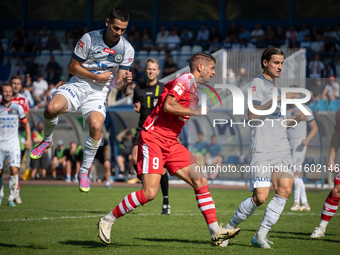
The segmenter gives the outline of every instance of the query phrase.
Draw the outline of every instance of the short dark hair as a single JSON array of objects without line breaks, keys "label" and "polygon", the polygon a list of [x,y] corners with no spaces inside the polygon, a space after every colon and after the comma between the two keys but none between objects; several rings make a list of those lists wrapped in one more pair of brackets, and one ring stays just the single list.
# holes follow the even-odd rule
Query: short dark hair
[{"label": "short dark hair", "polygon": [[189,66],[191,71],[192,70],[199,64],[196,62],[209,59],[216,63],[216,61],[215,57],[209,54],[199,52],[192,55],[189,61]]},{"label": "short dark hair", "polygon": [[117,19],[123,22],[128,22],[129,20],[129,15],[127,11],[123,8],[121,7],[117,7],[113,9],[112,9],[109,15],[109,20],[111,24],[114,20],[115,19]]},{"label": "short dark hair", "polygon": [[297,85],[293,84],[289,86],[292,88],[301,88]]},{"label": "short dark hair", "polygon": [[21,82],[21,78],[18,76],[13,76],[12,78],[11,76],[10,82],[11,84],[14,79],[19,79]]},{"label": "short dark hair", "polygon": [[2,88],[4,86],[10,86],[12,89],[13,91],[13,86],[9,83],[7,82],[5,82],[1,85],[0,90],[1,95],[3,93]]},{"label": "short dark hair", "polygon": [[263,62],[265,59],[268,63],[270,60],[272,55],[280,55],[284,56],[284,54],[282,50],[278,48],[274,47],[268,47],[270,48],[266,48],[262,54],[261,59],[261,66],[263,70],[264,68]]}]

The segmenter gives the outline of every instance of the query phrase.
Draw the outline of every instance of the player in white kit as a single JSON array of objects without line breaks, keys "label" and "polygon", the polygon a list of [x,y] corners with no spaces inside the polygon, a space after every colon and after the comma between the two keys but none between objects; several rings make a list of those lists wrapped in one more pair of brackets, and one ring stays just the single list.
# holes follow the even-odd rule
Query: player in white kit
[{"label": "player in white kit", "polygon": [[[250,122],[252,126],[259,125],[258,127],[251,127],[251,161],[250,166],[252,170],[251,175],[250,191],[253,191],[253,195],[242,202],[230,221],[225,227],[227,229],[234,229],[242,222],[254,213],[256,209],[264,203],[268,199],[271,181],[275,190],[275,195],[266,208],[260,228],[254,236],[251,241],[252,246],[269,249],[271,248],[266,237],[270,229],[277,221],[284,208],[287,199],[291,193],[293,182],[293,172],[291,168],[292,163],[286,131],[286,127],[282,123],[285,117],[281,116],[280,109],[276,109],[274,113],[265,116],[257,115],[249,110],[248,115],[249,120],[263,120],[264,124],[261,127],[259,121]],[[255,78],[250,84],[252,91],[252,99],[255,110],[267,110],[271,108],[273,103],[273,90],[278,90],[278,95],[277,100],[279,107],[281,100],[281,89],[275,85],[275,78],[279,78],[283,67],[284,55],[281,49],[270,47],[263,52],[261,59],[261,63],[263,70],[263,74]],[[293,118],[297,123],[306,119],[306,117],[302,112],[298,112],[291,120],[286,120],[285,125],[288,126],[292,124]],[[228,246],[228,240],[225,240],[220,246]],[[291,94],[287,93],[287,98],[290,98]]]},{"label": "player in white kit", "polygon": [[94,31],[84,34],[77,44],[71,59],[69,67],[69,72],[74,75],[69,82],[59,88],[54,92],[53,97],[47,106],[44,113],[44,140],[30,153],[33,159],[40,158],[43,152],[53,144],[53,132],[58,122],[58,115],[67,112],[71,112],[81,109],[84,120],[84,126],[85,130],[89,130],[89,135],[85,143],[84,150],[84,158],[80,171],[78,175],[80,192],[89,192],[90,187],[87,175],[95,156],[97,150],[101,142],[101,130],[105,119],[106,113],[105,105],[110,85],[115,87],[119,90],[123,90],[126,86],[132,82],[132,74],[129,70],[134,58],[134,50],[130,43],[121,35],[126,31],[129,19],[129,15],[123,8],[117,7],[110,12],[109,18],[106,19],[106,29]]},{"label": "player in white kit", "polygon": [[[306,191],[301,175],[303,168],[303,164],[305,157],[307,147],[311,139],[316,135],[318,131],[318,127],[314,118],[312,111],[307,107],[305,108],[311,113],[307,117],[307,122],[302,122],[291,128],[287,130],[287,135],[290,146],[291,153],[293,162],[294,178],[294,203],[290,210],[293,211],[310,211],[310,207],[307,200]],[[288,105],[287,113],[286,117],[289,118],[295,115],[300,109],[294,105]],[[301,95],[298,93],[292,93],[292,98],[299,99]],[[307,123],[311,129],[307,137]],[[292,87],[299,87],[294,85],[289,86]],[[300,199],[301,201],[301,207],[300,204]]]},{"label": "player in white kit", "polygon": [[[13,201],[16,197],[16,192],[18,187],[19,173],[21,154],[18,133],[19,118],[21,122],[26,124],[26,132],[29,132],[28,125],[24,110],[21,105],[11,102],[13,91],[13,87],[9,83],[5,83],[1,85],[1,90],[2,100],[0,106],[0,179],[3,180],[2,176],[4,167],[7,159],[10,169],[9,194],[8,205],[14,207],[15,205],[14,201]],[[4,197],[3,188],[3,181],[1,181],[0,186],[0,206]]]}]

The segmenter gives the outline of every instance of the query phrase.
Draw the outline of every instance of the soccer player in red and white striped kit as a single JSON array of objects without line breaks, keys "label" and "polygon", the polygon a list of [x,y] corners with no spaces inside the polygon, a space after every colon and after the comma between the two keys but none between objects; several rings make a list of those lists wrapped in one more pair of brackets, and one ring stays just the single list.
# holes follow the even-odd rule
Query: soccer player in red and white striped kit
[{"label": "soccer player in red and white striped kit", "polygon": [[312,238],[317,238],[324,237],[325,235],[326,228],[328,224],[331,219],[335,214],[338,208],[340,197],[340,177],[339,166],[336,166],[335,161],[335,157],[339,149],[340,145],[340,107],[335,114],[335,121],[336,123],[334,127],[334,132],[331,141],[329,158],[327,168],[330,171],[336,171],[338,172],[335,178],[334,182],[334,186],[332,190],[329,194],[324,204],[323,209],[321,215],[321,220],[319,225],[310,236]]},{"label": "soccer player in red and white striped kit", "polygon": [[159,187],[159,183],[163,172],[163,168],[167,169],[170,175],[174,175],[191,185],[194,189],[198,206],[204,217],[208,226],[212,242],[217,246],[224,240],[234,237],[241,229],[237,229],[229,230],[220,228],[217,222],[216,210],[208,188],[207,181],[199,171],[195,173],[197,162],[193,155],[182,145],[178,141],[178,136],[182,128],[189,120],[190,116],[202,116],[201,107],[196,109],[199,99],[197,88],[201,83],[208,83],[215,74],[215,65],[216,61],[214,57],[208,54],[202,53],[196,53],[189,60],[190,73],[186,73],[171,81],[166,84],[151,115],[147,117],[140,135],[138,146],[137,175],[143,181],[143,188],[126,196],[112,211],[98,222],[99,234],[100,239],[106,243],[110,243],[111,227],[119,217],[123,216],[133,210],[139,205],[143,205],[152,200],[156,197]]}]

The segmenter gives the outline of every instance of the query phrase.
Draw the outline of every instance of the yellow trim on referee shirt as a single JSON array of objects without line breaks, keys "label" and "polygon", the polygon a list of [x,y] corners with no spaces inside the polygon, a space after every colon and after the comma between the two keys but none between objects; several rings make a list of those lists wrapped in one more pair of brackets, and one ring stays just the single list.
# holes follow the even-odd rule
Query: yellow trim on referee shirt
[{"label": "yellow trim on referee shirt", "polygon": [[150,108],[151,108],[151,98],[149,95],[147,98],[147,107]]},{"label": "yellow trim on referee shirt", "polygon": [[156,89],[155,96],[157,97],[159,94],[159,85],[156,85]]}]

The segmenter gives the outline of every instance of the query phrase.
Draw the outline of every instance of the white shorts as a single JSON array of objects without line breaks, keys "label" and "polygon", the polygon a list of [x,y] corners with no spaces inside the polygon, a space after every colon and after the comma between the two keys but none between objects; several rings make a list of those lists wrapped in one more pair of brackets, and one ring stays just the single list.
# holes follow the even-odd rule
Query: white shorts
[{"label": "white shorts", "polygon": [[251,175],[250,190],[251,192],[254,188],[265,187],[270,187],[271,183],[271,175],[275,167],[280,171],[289,173],[293,178],[294,174],[291,168],[292,168],[292,160],[291,155],[289,150],[279,152],[271,153],[253,153],[251,158],[250,169]]},{"label": "white shorts", "polygon": [[6,148],[7,149],[0,148],[0,169],[3,169],[6,165],[6,160],[8,160],[8,163],[10,167],[16,167],[20,168],[21,155],[20,146],[14,146],[16,147]]},{"label": "white shorts", "polygon": [[84,125],[84,130],[88,132],[88,127],[87,118],[92,111],[97,111],[102,113],[106,118],[106,107],[107,97],[109,93],[110,89],[107,87],[103,87],[97,86],[95,87],[102,88],[102,90],[98,89],[93,89],[88,83],[74,82],[74,79],[71,78],[70,82],[66,83],[58,88],[53,94],[53,96],[57,94],[61,94],[67,98],[68,102],[68,112],[73,112],[81,109],[83,117]]},{"label": "white shorts", "polygon": [[293,170],[298,172],[302,172],[302,166],[305,159],[306,149],[307,151],[307,146],[304,146],[301,144],[302,140],[296,143],[291,146],[291,152],[293,164]]}]

